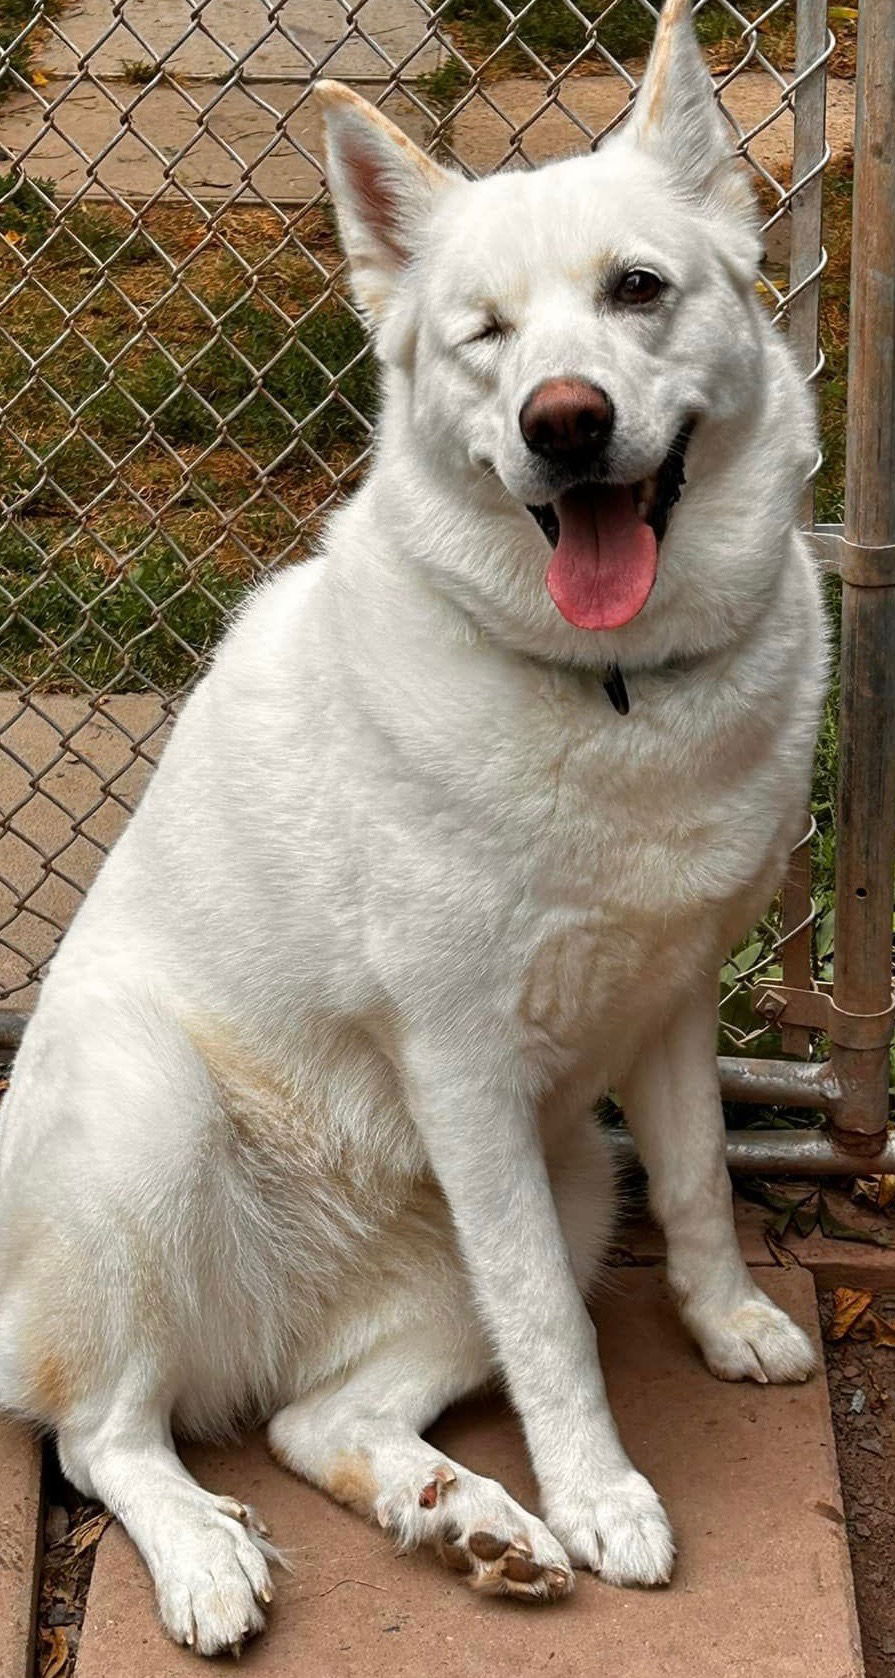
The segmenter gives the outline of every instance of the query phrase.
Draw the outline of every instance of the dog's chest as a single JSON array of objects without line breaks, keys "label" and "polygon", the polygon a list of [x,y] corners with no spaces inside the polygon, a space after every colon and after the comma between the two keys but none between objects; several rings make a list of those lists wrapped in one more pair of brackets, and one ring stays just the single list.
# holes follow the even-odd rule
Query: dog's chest
[{"label": "dog's chest", "polygon": [[529,1048],[571,1061],[595,1052],[603,1063],[622,1064],[648,1024],[666,1011],[697,971],[708,971],[719,959],[737,905],[766,866],[780,820],[769,799],[753,798],[749,817],[744,818],[741,800],[712,785],[711,777],[688,776],[662,765],[618,767],[613,775],[601,774],[597,753],[569,752],[556,780],[549,817],[531,825],[524,887],[513,916],[511,938],[517,1018]]}]

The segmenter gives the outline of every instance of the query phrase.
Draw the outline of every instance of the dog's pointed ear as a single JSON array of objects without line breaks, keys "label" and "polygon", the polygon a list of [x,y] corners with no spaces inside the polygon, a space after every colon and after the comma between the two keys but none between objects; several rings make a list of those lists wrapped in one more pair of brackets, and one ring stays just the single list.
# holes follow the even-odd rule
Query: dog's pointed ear
[{"label": "dog's pointed ear", "polygon": [[370,103],[339,82],[319,81],[314,90],[323,107],[326,148],[326,172],[357,303],[376,325],[383,319],[400,275],[415,254],[436,195],[451,177]]},{"label": "dog's pointed ear", "polygon": [[757,227],[757,207],[745,169],[734,151],[731,132],[716,103],[713,84],[696,37],[690,0],[664,0],[649,60],[635,100],[633,115],[625,131],[642,148],[662,157],[670,165],[688,196],[723,211],[730,211]]}]

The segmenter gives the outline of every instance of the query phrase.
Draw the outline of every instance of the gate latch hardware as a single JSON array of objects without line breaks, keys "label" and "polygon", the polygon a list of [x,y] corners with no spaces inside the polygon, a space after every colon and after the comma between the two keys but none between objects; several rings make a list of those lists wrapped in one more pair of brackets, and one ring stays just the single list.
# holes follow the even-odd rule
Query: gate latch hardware
[{"label": "gate latch hardware", "polygon": [[808,990],[771,982],[753,986],[751,990],[752,1003],[756,1013],[775,1024],[784,1023],[823,1032],[839,1047],[859,1050],[885,1047],[892,1039],[895,1028],[895,994],[887,1010],[872,1014],[860,1014],[841,1009],[834,1003],[831,985],[822,984]]}]

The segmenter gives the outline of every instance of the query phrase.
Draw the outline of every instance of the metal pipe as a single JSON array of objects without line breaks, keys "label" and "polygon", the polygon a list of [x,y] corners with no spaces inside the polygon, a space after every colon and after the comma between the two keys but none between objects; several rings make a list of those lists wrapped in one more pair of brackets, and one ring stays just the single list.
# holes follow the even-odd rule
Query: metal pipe
[{"label": "metal pipe", "polygon": [[[791,225],[789,291],[797,292],[789,307],[788,336],[806,381],[816,374],[817,366],[822,238],[823,171],[815,172],[825,158],[827,0],[799,0],[796,19],[795,78],[805,75],[792,96],[794,114]],[[808,183],[799,190],[799,181]]]},{"label": "metal pipe", "polygon": [[841,1093],[829,1062],[807,1063],[754,1058],[718,1057],[722,1096],[728,1100],[767,1105],[804,1108],[830,1113],[836,1110]]},{"label": "metal pipe", "polygon": [[[848,1176],[895,1172],[895,1137],[890,1136],[882,1149],[872,1156],[844,1153],[825,1130],[750,1130],[726,1133],[726,1155],[729,1171],[743,1175]],[[613,1128],[606,1131],[618,1164],[623,1167],[635,1167],[639,1162],[633,1139],[625,1128]]]},{"label": "metal pipe", "polygon": [[[847,574],[842,586],[841,686],[833,1003],[848,1014],[882,1015],[891,1003],[893,868],[895,864],[895,94],[895,7],[890,0],[863,0],[859,14],[854,205],[853,210],[845,521],[843,551]],[[843,1144],[864,1135],[872,1146],[884,1136],[888,1107],[888,1055],[886,1047],[855,1049],[834,1046],[832,1060],[843,1098],[835,1121]]]}]

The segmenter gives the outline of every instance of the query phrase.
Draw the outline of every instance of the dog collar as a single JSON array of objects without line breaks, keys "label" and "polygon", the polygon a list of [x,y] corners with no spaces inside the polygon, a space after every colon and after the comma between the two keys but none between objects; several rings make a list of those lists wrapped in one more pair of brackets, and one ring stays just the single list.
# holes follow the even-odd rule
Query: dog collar
[{"label": "dog collar", "polygon": [[614,709],[621,715],[628,715],[630,708],[630,703],[627,689],[622,671],[618,664],[614,663],[609,668],[602,682],[603,687]]}]

